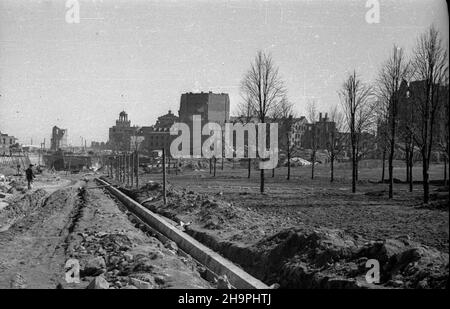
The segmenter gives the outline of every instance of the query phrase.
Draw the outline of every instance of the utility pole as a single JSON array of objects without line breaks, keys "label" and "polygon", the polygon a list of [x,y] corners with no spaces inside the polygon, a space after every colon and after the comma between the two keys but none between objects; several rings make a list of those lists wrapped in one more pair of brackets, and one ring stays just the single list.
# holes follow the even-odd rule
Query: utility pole
[{"label": "utility pole", "polygon": [[129,171],[130,163],[128,151],[125,155],[126,169],[126,175],[127,175],[126,179],[126,183],[127,187],[129,186],[130,182],[130,176]]},{"label": "utility pole", "polygon": [[131,159],[130,168],[130,173],[131,183],[131,187],[133,187],[134,183],[134,155],[132,151],[130,154],[130,161]]},{"label": "utility pole", "polygon": [[136,167],[135,171],[136,179],[136,188],[139,188],[139,157],[138,150],[136,150],[135,153],[135,161]]},{"label": "utility pole", "polygon": [[163,148],[162,151],[162,156],[163,166],[162,170],[163,174],[163,198],[164,204],[165,206],[167,202],[166,197],[166,167],[165,152],[165,148]]}]

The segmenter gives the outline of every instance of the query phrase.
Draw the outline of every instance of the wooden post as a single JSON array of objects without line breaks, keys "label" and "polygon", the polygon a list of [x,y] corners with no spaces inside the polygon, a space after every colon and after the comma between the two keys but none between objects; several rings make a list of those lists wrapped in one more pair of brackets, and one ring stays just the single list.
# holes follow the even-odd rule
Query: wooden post
[{"label": "wooden post", "polygon": [[162,167],[163,177],[163,198],[164,204],[165,206],[167,202],[166,197],[166,171],[165,148],[163,148],[162,151],[163,169]]},{"label": "wooden post", "polygon": [[130,180],[129,182],[130,173],[129,171],[130,167],[130,163],[128,151],[125,155],[126,169],[126,183],[128,187],[129,185]]},{"label": "wooden post", "polygon": [[118,158],[119,164],[119,182],[122,182],[122,175],[123,177],[122,172],[122,154],[119,154]]},{"label": "wooden post", "polygon": [[119,181],[119,156],[117,156],[115,157],[116,165],[116,180]]},{"label": "wooden post", "polygon": [[130,155],[130,173],[131,183],[131,187],[133,187],[134,183],[134,155],[132,152]]},{"label": "wooden post", "polygon": [[125,155],[123,152],[121,156],[122,164],[122,182],[124,185],[126,181],[126,177],[125,172],[126,171],[125,166]]},{"label": "wooden post", "polygon": [[139,154],[137,150],[135,152],[135,159],[136,157],[135,163],[136,167],[135,171],[136,179],[136,188],[139,188]]},{"label": "wooden post", "polygon": [[217,176],[216,175],[216,165],[217,159],[218,158],[214,157],[214,173],[213,177]]}]

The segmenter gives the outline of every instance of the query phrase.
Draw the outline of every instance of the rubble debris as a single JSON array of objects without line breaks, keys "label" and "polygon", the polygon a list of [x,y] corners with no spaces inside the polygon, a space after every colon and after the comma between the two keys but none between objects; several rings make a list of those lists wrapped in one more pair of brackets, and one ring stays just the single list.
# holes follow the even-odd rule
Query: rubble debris
[{"label": "rubble debris", "polygon": [[110,287],[109,283],[106,280],[102,275],[99,275],[92,280],[87,287],[87,289],[109,289]]},{"label": "rubble debris", "polygon": [[[130,193],[131,197],[139,201],[147,199],[146,207],[178,222],[187,218],[182,216],[188,214],[190,219],[194,219],[193,224],[185,229],[189,234],[206,245],[238,264],[251,274],[268,284],[284,288],[374,288],[379,287],[400,288],[444,288],[448,285],[449,263],[448,254],[412,241],[404,237],[374,241],[368,241],[340,230],[323,228],[288,228],[278,232],[271,236],[266,236],[264,231],[259,229],[257,225],[249,225],[248,229],[264,238],[252,245],[243,245],[233,241],[233,237],[223,240],[218,236],[230,221],[241,219],[242,209],[221,200],[217,193],[214,197],[195,193],[194,191],[178,190],[168,185],[169,202],[165,206],[161,201],[158,189],[147,190],[143,187]],[[368,284],[364,278],[368,270],[365,263],[370,259],[378,259],[381,269],[381,281],[378,286]],[[235,236],[236,242],[240,238]]]}]

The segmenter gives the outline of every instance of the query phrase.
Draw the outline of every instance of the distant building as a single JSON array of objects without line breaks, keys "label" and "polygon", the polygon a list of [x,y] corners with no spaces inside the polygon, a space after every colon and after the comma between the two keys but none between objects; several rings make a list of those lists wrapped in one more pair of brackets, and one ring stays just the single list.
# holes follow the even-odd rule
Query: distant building
[{"label": "distant building", "polygon": [[[229,95],[225,93],[216,94],[211,92],[205,93],[204,92],[198,93],[191,93],[185,93],[181,95],[179,114],[179,121],[185,123],[190,127],[192,133],[192,121],[194,115],[199,115],[201,118],[201,126],[203,127],[206,123],[211,122],[218,123],[223,129],[225,123],[229,122],[230,104]],[[191,154],[193,149],[192,138],[193,140],[193,134],[190,135],[191,147]],[[207,138],[207,136],[202,136],[202,144]]]},{"label": "distant building", "polygon": [[171,141],[176,137],[170,135],[170,128],[159,128],[155,126],[151,126],[147,127],[143,127],[139,129],[138,135],[143,137],[142,146],[141,144],[141,149],[149,153],[153,152],[151,151],[161,150],[164,148],[169,152]]},{"label": "distant building", "polygon": [[[400,136],[406,131],[406,127],[416,128],[416,130],[420,130],[422,123],[422,118],[421,103],[426,97],[426,81],[422,80],[423,81],[413,81],[409,83],[405,81],[402,82],[399,90],[399,99],[397,112],[399,119],[399,124],[398,131],[402,133],[397,135]],[[445,104],[448,104],[449,86],[445,84],[445,86],[436,87],[439,93],[435,93],[435,100],[439,100],[438,104],[438,108],[435,113],[435,117],[433,127],[433,137],[434,143],[433,147],[438,148],[438,142],[446,138],[447,134],[446,122],[448,121],[448,115],[445,109]]]},{"label": "distant building", "polygon": [[202,124],[209,122],[214,122],[222,125],[229,120],[230,102],[228,94],[222,93],[218,94],[210,92],[208,93],[191,93],[182,93],[180,101],[179,118],[180,122],[184,122],[187,123],[192,122],[192,115],[200,115],[202,120]]},{"label": "distant building", "polygon": [[139,128],[135,126],[131,126],[131,122],[128,118],[128,114],[123,110],[119,115],[119,119],[116,120],[116,125],[110,128],[109,129],[109,139],[108,143],[111,150],[118,151],[129,151],[133,149],[132,145],[132,136],[136,135]]},{"label": "distant building", "polygon": [[10,153],[10,147],[14,145],[15,144],[17,139],[13,136],[8,136],[10,135],[6,134],[0,132],[0,154],[4,155]]},{"label": "distant building", "polygon": [[154,151],[162,150],[164,148],[169,151],[171,142],[177,136],[170,136],[170,129],[173,124],[178,121],[178,117],[176,116],[169,110],[168,113],[162,116],[158,117],[155,125],[151,126],[147,126],[141,127],[138,131],[138,136],[142,137],[141,149],[149,154]]},{"label": "distant building", "polygon": [[107,149],[107,144],[105,142],[101,142],[93,141],[91,143],[91,148],[94,150],[103,150]]},{"label": "distant building", "polygon": [[304,133],[301,137],[301,147],[305,149],[312,149],[315,144],[316,149],[327,149],[328,144],[331,133],[336,130],[336,126],[335,122],[329,120],[327,113],[325,113],[325,117],[322,117],[322,113],[319,113],[319,120],[313,123],[306,123]]},{"label": "distant building", "polygon": [[50,149],[56,151],[62,148],[67,147],[67,137],[68,133],[67,129],[62,129],[56,126],[52,127],[52,132]]},{"label": "distant building", "polygon": [[302,117],[292,119],[291,128],[290,140],[290,144],[292,147],[299,148],[302,146],[301,143],[303,137],[306,131],[308,121],[307,120],[304,116],[300,116]]},{"label": "distant building", "polygon": [[169,110],[168,113],[162,116],[158,117],[156,124],[153,126],[156,128],[162,128],[167,129],[171,127],[174,123],[178,121],[178,117],[173,114],[171,110]]}]

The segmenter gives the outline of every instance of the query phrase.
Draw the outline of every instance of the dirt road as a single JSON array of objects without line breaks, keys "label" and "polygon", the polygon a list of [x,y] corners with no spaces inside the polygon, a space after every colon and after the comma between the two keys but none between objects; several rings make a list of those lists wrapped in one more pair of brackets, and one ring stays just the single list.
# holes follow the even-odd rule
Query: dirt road
[{"label": "dirt road", "polygon": [[[85,288],[100,275],[104,283],[101,288],[211,288],[210,284],[201,277],[194,262],[177,254],[177,249],[170,244],[164,244],[135,227],[124,212],[120,210],[116,202],[100,189],[89,189],[96,186],[93,181],[82,176],[43,175],[37,177],[33,190],[22,193],[16,193],[11,203],[0,212],[0,217],[9,222],[0,234],[0,288]],[[79,283],[68,283],[65,279],[66,270],[65,265],[69,259],[75,259],[79,265]]]}]

